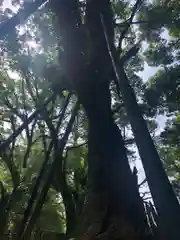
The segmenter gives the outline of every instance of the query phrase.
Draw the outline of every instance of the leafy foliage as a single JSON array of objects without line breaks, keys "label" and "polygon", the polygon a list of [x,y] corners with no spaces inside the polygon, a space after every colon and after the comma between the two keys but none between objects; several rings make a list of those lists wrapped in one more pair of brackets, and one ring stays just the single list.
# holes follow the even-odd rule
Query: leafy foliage
[{"label": "leafy foliage", "polygon": [[[68,228],[69,216],[67,212],[68,208],[72,210],[70,215],[74,220],[82,211],[87,189],[88,167],[88,119],[82,105],[78,110],[70,127],[70,134],[64,138],[73,114],[73,107],[77,100],[76,93],[70,91],[68,80],[63,78],[64,66],[58,63],[59,58],[65,58],[64,49],[58,53],[57,48],[62,48],[63,42],[58,34],[59,28],[55,32],[53,27],[56,23],[53,13],[46,6],[41,8],[29,18],[26,23],[14,29],[1,43],[0,49],[8,53],[7,59],[0,63],[0,142],[4,143],[8,137],[12,135],[12,141],[4,151],[0,151],[0,212],[4,217],[4,221],[0,225],[0,236],[9,231],[16,233],[21,229],[26,212],[29,206],[33,216],[35,207],[39,205],[42,209],[41,214],[36,216],[32,224],[31,219],[27,219],[32,225],[33,232],[44,231],[56,232],[65,234]],[[132,17],[133,7],[129,1],[118,1],[112,0],[113,24],[115,30],[114,40],[118,54],[122,60],[136,42],[140,49],[123,64],[131,85],[135,91],[138,102],[151,134],[154,138],[158,136],[157,147],[164,165],[178,196],[180,196],[180,87],[180,67],[179,63],[180,55],[180,7],[178,0],[168,1],[159,1],[143,3],[136,9],[137,15]],[[124,104],[122,96],[119,92],[119,87],[115,81],[115,76],[111,74],[111,104],[115,122],[123,133],[129,159],[136,164],[137,156],[136,151],[134,151],[135,143]],[[145,60],[149,66],[159,67],[157,73],[145,83],[137,72],[143,71]],[[44,190],[56,157],[60,160],[56,168],[54,176],[51,180],[48,193],[41,202],[41,195]],[[155,118],[160,114],[164,114],[171,117],[164,129],[160,134],[156,132],[158,125]],[[8,19],[15,14],[9,8],[2,10],[2,1],[0,1],[2,14],[1,21]],[[21,1],[12,1],[12,4],[18,8],[23,8],[28,3]],[[85,14],[85,4],[83,0],[79,3],[82,19]],[[25,128],[17,137],[13,137],[16,130],[24,124]],[[26,124],[32,113],[36,113],[30,124]],[[162,37],[164,30],[168,32],[168,40]],[[146,41],[148,47],[143,49],[142,41]],[[57,146],[63,145],[62,151],[58,153]],[[85,64],[90,65],[90,60],[85,58]],[[45,100],[52,98],[52,100],[45,104]],[[151,205],[145,200],[147,207]],[[33,191],[35,196],[32,204]],[[90,45],[87,50],[91,52]],[[35,188],[38,181],[38,189]]]}]

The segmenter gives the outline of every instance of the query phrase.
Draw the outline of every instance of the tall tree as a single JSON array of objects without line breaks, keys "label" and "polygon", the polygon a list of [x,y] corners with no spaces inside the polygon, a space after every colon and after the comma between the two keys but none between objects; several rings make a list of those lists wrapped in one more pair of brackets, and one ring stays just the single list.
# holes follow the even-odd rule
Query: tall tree
[{"label": "tall tree", "polygon": [[[22,110],[14,108],[12,102],[5,98],[7,107],[24,123],[18,128],[12,120],[12,135],[1,146],[2,153],[7,151],[10,143],[15,146],[16,137],[25,129],[28,143],[23,167],[28,167],[28,161],[32,147],[32,136],[28,125],[34,119],[37,130],[36,120],[44,130],[42,141],[45,148],[47,141],[51,145],[45,136],[47,131],[52,140],[54,151],[54,162],[50,158],[51,151],[46,150],[47,156],[45,167],[46,171],[42,170],[38,176],[21,225],[19,238],[28,237],[33,230],[43,205],[48,195],[48,191],[51,185],[61,194],[65,207],[67,226],[67,235],[81,235],[85,239],[104,238],[113,239],[147,239],[152,238],[154,233],[149,227],[146,216],[148,213],[148,221],[155,227],[150,219],[151,204],[146,205],[146,213],[138,191],[136,172],[132,173],[128,162],[127,153],[121,131],[114,121],[111,105],[119,98],[121,110],[125,106],[145,169],[148,181],[158,213],[158,238],[179,239],[178,223],[179,219],[179,205],[165,173],[136,100],[132,87],[135,87],[138,97],[142,97],[143,85],[133,70],[140,69],[142,63],[136,55],[140,47],[140,41],[145,38],[143,34],[138,38],[133,27],[133,20],[144,1],[137,1],[133,7],[125,1],[91,0],[85,1],[69,0],[51,0],[44,12],[40,10],[44,17],[40,16],[40,21],[35,16],[34,20],[40,27],[50,26],[49,19],[52,18],[54,31],[49,31],[47,38],[56,35],[57,41],[50,51],[44,39],[40,45],[41,51],[49,56],[48,60],[54,60],[57,53],[55,49],[56,43],[58,50],[58,64],[45,67],[43,76],[36,68],[34,59],[29,61],[29,57],[21,55],[19,49],[23,39],[15,31],[14,35],[17,41],[15,45],[11,45],[11,38],[7,39],[5,46],[9,50],[14,61],[13,68],[21,69],[20,73],[25,81],[27,89],[27,97],[22,86]],[[86,113],[88,120],[88,172],[87,195],[82,215],[76,222],[83,220],[82,226],[77,230],[75,226],[76,219],[75,215],[83,206],[77,202],[77,196],[84,200],[84,189],[81,194],[77,184],[83,189],[83,184],[79,182],[78,177],[82,177],[86,170],[81,164],[77,172],[74,167],[72,173],[67,173],[66,160],[63,155],[65,145],[73,140],[77,144],[77,138],[84,139],[79,133],[72,121],[70,120],[74,130],[68,142],[68,136],[70,132],[70,127],[67,135],[64,125],[59,129],[58,117],[54,116],[58,111],[57,95],[61,98],[66,95],[67,91],[76,93]],[[172,62],[171,48],[164,49],[160,43],[158,52],[161,60],[157,63],[156,56],[150,59],[158,64],[168,64]],[[17,24],[18,15],[3,23],[1,33],[2,37]],[[52,104],[49,108],[43,105],[44,94],[49,95],[53,90]],[[36,1],[25,11],[21,10],[26,16],[45,1]],[[30,97],[32,104],[29,111],[25,103]],[[147,56],[157,51],[153,44]],[[38,33],[35,27],[32,34],[26,34],[31,38]],[[34,114],[28,118],[28,113],[37,108]],[[65,130],[65,137],[59,138],[62,134]],[[137,36],[138,44],[134,45]],[[168,211],[170,205],[173,211]],[[140,13],[144,14],[144,7]],[[117,48],[114,48],[118,40]],[[163,55],[165,49],[167,54]],[[43,53],[39,59],[43,58]],[[42,94],[38,94],[40,89]],[[62,116],[64,119],[65,111]]]}]

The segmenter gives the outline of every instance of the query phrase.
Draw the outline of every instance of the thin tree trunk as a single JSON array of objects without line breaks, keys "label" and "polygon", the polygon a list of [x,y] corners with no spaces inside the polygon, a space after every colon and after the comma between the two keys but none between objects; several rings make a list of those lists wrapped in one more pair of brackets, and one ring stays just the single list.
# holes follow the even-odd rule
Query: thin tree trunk
[{"label": "thin tree trunk", "polygon": [[136,100],[135,94],[132,88],[129,83],[128,79],[123,68],[119,61],[117,66],[117,59],[116,52],[113,45],[111,45],[106,32],[105,25],[102,17],[102,22],[109,51],[116,76],[119,83],[125,105],[127,112],[132,128],[136,141],[137,145],[142,161],[143,165],[147,178],[148,183],[159,215],[159,221],[161,232],[163,238],[168,240],[172,239],[176,240],[180,239],[180,233],[179,229],[180,219],[180,207],[177,199],[171,185],[165,172],[163,166],[156,149],[147,127],[146,123],[142,116],[142,114]]},{"label": "thin tree trunk", "polygon": [[66,174],[64,170],[63,171],[59,171],[59,169],[62,165],[57,168],[57,169],[54,180],[54,185],[57,192],[60,192],[62,197],[65,209],[66,217],[66,235],[71,236],[74,232],[75,227],[76,223],[76,207],[73,195],[71,190],[68,185],[66,178]]},{"label": "thin tree trunk", "polygon": [[70,133],[72,129],[72,126],[74,122],[75,117],[79,108],[79,102],[77,102],[74,107],[72,113],[72,114],[66,129],[64,135],[61,140],[56,139],[56,141],[54,141],[54,160],[52,164],[48,173],[48,175],[44,185],[42,189],[33,212],[25,230],[21,232],[19,232],[18,236],[18,240],[21,239],[29,239],[31,235],[34,228],[34,226],[36,222],[39,217],[40,213],[46,198],[51,184],[53,180],[54,174],[56,173],[56,169],[61,165],[63,151],[68,139]]}]

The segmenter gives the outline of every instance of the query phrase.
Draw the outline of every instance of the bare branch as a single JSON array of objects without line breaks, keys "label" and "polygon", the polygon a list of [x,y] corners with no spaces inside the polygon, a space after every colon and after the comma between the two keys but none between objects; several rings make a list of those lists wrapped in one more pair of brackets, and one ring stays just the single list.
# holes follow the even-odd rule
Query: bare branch
[{"label": "bare branch", "polygon": [[147,181],[146,177],[138,186],[139,188],[147,182]]},{"label": "bare branch", "polygon": [[134,144],[135,143],[135,139],[133,138],[128,138],[130,139],[125,139],[125,145]]},{"label": "bare branch", "polygon": [[151,200],[152,200],[152,196],[147,197],[143,198],[144,201]]},{"label": "bare branch", "polygon": [[[150,197],[143,198],[148,194],[149,196],[150,192],[148,191],[146,192],[144,192],[140,193],[140,194],[143,199],[144,200]],[[151,196],[150,198],[152,198]]]},{"label": "bare branch", "polygon": [[126,24],[126,28],[122,31],[119,41],[118,51],[121,52],[122,42],[122,41],[127,33],[129,29],[129,27],[130,27],[134,17],[137,11],[138,11],[142,4],[144,0],[137,0],[134,6],[133,6],[131,15],[129,19],[127,20],[125,24]]}]

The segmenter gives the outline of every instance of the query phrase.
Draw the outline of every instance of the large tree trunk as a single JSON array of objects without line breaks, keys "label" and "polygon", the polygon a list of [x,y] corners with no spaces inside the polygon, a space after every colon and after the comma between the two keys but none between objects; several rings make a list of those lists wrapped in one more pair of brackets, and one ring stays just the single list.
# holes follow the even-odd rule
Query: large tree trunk
[{"label": "large tree trunk", "polygon": [[[86,223],[90,230],[86,232],[85,239],[92,239],[97,235],[102,236],[102,239],[145,239],[145,232],[147,229],[143,205],[140,198],[137,185],[129,166],[125,148],[120,131],[116,125],[113,122],[110,105],[110,95],[108,85],[104,86],[101,85],[101,92],[93,90],[89,104],[83,103],[89,119],[89,127],[88,148],[89,152],[88,161],[88,166],[89,170],[88,175],[88,194],[87,201],[85,206],[84,215],[88,219]],[[99,89],[98,87],[94,89]]]},{"label": "large tree trunk", "polygon": [[[110,77],[108,67],[111,62],[109,58],[100,20],[100,11],[107,15],[107,20],[111,18],[109,9],[110,5],[108,0],[98,1],[87,1],[86,22],[86,29],[88,32],[88,39],[82,38],[84,31],[84,26],[79,26],[77,5],[75,0],[63,0],[60,2],[57,0],[51,0],[51,8],[58,18],[59,25],[62,38],[61,44],[63,45],[65,55],[61,60],[65,73],[68,79],[73,80],[70,84],[76,90],[88,116],[89,124],[88,149],[89,150],[88,159],[88,193],[86,202],[83,213],[84,219],[83,239],[120,239],[124,240],[129,239],[147,239],[147,227],[143,204],[140,198],[137,185],[129,166],[125,148],[120,131],[113,121],[111,110],[111,98],[109,88]],[[85,50],[84,40],[86,40],[90,42]],[[110,25],[109,32],[113,39],[113,32]]]}]

